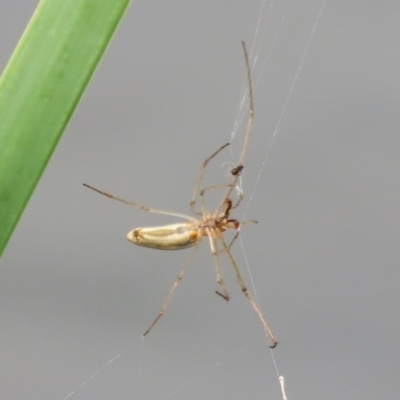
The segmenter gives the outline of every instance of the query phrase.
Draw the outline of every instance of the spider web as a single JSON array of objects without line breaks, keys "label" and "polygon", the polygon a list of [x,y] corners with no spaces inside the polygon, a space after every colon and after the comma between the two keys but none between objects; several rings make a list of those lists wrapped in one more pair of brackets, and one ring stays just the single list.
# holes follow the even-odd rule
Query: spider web
[{"label": "spider web", "polygon": [[[246,218],[250,205],[259,185],[262,174],[266,165],[273,145],[293,92],[301,69],[314,34],[322,13],[325,4],[325,0],[323,0],[321,4],[313,26],[300,60],[282,108],[275,128],[267,146],[266,151],[251,191],[248,202],[246,202],[243,214],[243,221]],[[239,240],[241,247],[253,293],[258,304],[260,304],[253,276],[248,258],[246,254],[245,247],[241,236],[239,236]],[[260,76],[261,77],[273,51],[281,30],[282,26],[287,14],[288,8],[286,8],[282,17],[281,22],[276,33],[261,69]],[[272,359],[281,389],[283,400],[287,400],[285,388],[285,381],[284,376],[280,374],[273,349],[270,350]],[[240,102],[238,115],[231,135],[232,141],[235,137],[242,119],[246,93],[243,93]],[[254,49],[263,45],[265,34],[261,35],[257,34],[259,30],[262,12],[261,12],[256,31],[255,38],[252,48],[251,55]],[[273,7],[273,1],[271,1],[269,10],[267,14],[265,26],[267,26]],[[243,193],[242,182],[240,179],[238,191]],[[254,56],[253,67],[257,62],[257,56]],[[259,78],[255,85],[255,92],[259,83]],[[261,36],[260,44],[255,40]]]},{"label": "spider web", "polygon": [[[310,5],[309,11],[312,15],[307,37],[299,45],[300,51],[288,78],[284,79],[285,85],[281,90],[283,94],[281,99],[277,103],[278,113],[273,113],[277,118],[271,117],[269,125],[274,127],[270,136],[257,124],[254,129],[259,137],[250,139],[250,150],[255,142],[260,150],[261,156],[258,160],[256,171],[250,169],[255,153],[251,149],[246,161],[243,173],[239,180],[237,190],[245,193],[246,199],[241,212],[241,219],[245,220],[249,214],[263,175],[271,155],[271,150],[277,138],[306,56],[314,35],[325,4],[325,0],[321,0]],[[277,2],[264,0],[261,5],[255,25],[254,39],[249,47],[249,51],[253,82],[254,96],[256,104],[255,121],[263,113],[264,105],[257,102],[257,94],[261,91],[267,90],[270,83],[269,67],[271,60],[275,57],[288,24],[293,21],[298,10],[290,0],[277,5]],[[81,397],[85,398],[84,392],[89,385],[98,385],[99,377],[106,373],[123,359],[134,355],[137,364],[132,370],[138,389],[141,393],[141,382],[146,356],[146,341],[143,337],[139,336],[106,361],[73,390],[65,396],[63,400]],[[195,372],[192,377],[175,386],[172,390],[166,391],[166,395],[158,398],[163,399],[172,399],[189,387],[195,387],[195,383],[202,382],[222,368],[231,365],[232,361],[236,363],[240,355],[252,349],[269,346],[264,339],[253,343],[249,342],[233,350],[233,356],[226,355],[211,360],[208,367],[203,368],[200,372]],[[230,149],[233,164],[240,150],[247,114],[248,99],[246,79],[244,75],[241,94],[237,110],[237,116],[229,139],[233,144]],[[258,303],[257,286],[254,281],[249,258],[246,254],[246,247],[240,235],[239,240],[243,259],[246,266],[250,288]],[[284,379],[278,370],[277,362],[273,351],[270,351],[274,368],[276,372],[283,400],[287,400],[284,384]],[[268,317],[268,310],[263,310]],[[254,326],[259,322],[255,320]],[[135,398],[144,398],[139,396]]]}]

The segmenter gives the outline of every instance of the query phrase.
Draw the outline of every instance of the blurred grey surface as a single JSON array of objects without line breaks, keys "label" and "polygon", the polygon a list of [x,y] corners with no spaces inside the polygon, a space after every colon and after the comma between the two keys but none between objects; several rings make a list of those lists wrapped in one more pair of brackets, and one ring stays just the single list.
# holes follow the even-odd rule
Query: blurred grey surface
[{"label": "blurred grey surface", "polygon": [[[224,264],[224,276],[232,298],[227,304],[213,293],[217,289],[213,261],[205,240],[165,315],[144,341],[140,337],[155,317],[190,252],[162,252],[136,247],[125,240],[126,233],[135,227],[172,222],[172,218],[148,214],[107,199],[82,187],[83,181],[120,196],[149,206],[189,213],[189,201],[202,160],[230,139],[245,75],[241,39],[251,47],[261,9],[270,10],[271,2],[230,2],[136,1],[129,9],[52,158],[1,260],[0,277],[0,399],[63,399],[73,391],[69,399],[282,399],[278,380],[262,328],[237,285],[228,264]],[[400,200],[399,180],[400,104],[399,2],[327,1],[299,72],[299,66],[322,1],[308,0],[300,2],[274,1],[269,19],[264,14],[256,39],[254,77],[255,124],[243,177],[246,200],[234,216],[258,219],[259,224],[246,226],[241,235],[261,307],[280,342],[274,353],[280,373],[285,376],[287,399],[319,400],[395,398],[400,390],[399,254]],[[0,5],[0,64],[3,69],[35,7],[36,1],[3,1]],[[223,164],[232,160],[228,151],[210,166],[209,179],[224,179]],[[242,249],[238,242],[233,252],[252,292]],[[297,72],[297,80],[265,163],[264,159]],[[233,142],[234,155],[239,152],[244,130],[243,124]],[[253,196],[248,200],[259,175]],[[80,385],[104,367],[95,377]]]}]

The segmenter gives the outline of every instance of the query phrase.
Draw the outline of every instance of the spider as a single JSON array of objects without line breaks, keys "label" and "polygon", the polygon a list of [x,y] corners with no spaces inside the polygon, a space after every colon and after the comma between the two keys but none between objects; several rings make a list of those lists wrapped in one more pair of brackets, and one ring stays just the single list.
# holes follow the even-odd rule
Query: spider
[{"label": "spider", "polygon": [[[247,50],[244,41],[242,44],[246,66],[249,97],[249,113],[242,151],[237,166],[231,170],[230,184],[219,184],[202,189],[200,189],[208,163],[231,143],[226,143],[205,160],[200,169],[193,195],[190,201],[191,212],[201,217],[199,219],[180,213],[152,208],[129,201],[123,199],[93,187],[87,184],[85,186],[107,197],[148,212],[168,215],[184,219],[188,221],[156,227],[140,227],[129,232],[126,239],[137,245],[154,249],[165,250],[179,250],[194,247],[194,250],[175,281],[160,311],[154,321],[143,335],[147,335],[164,314],[178,285],[183,278],[189,265],[194,257],[203,237],[207,237],[215,264],[217,281],[221,291],[215,292],[225,300],[229,301],[230,297],[222,277],[220,261],[220,255],[225,254],[230,262],[240,287],[261,322],[266,334],[271,342],[270,348],[274,348],[278,343],[258,305],[247,289],[238,267],[231,253],[230,249],[237,238],[241,227],[248,223],[258,223],[253,220],[243,222],[230,218],[231,211],[238,207],[244,195],[239,191],[237,200],[234,205],[230,197],[237,184],[241,172],[244,168],[243,164],[252,128],[254,112],[251,74]],[[224,189],[225,193],[221,202],[215,212],[211,213],[205,209],[204,196],[207,191]],[[223,235],[226,230],[236,230],[236,233],[228,245]],[[196,205],[196,199],[200,197],[200,210]]]}]

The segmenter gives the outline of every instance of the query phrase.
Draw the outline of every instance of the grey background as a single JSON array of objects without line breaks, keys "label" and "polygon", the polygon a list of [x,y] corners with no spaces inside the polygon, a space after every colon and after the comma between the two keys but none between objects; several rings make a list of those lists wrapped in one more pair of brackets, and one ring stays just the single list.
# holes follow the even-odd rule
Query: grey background
[{"label": "grey background", "polygon": [[[251,45],[262,3],[254,1],[226,2],[137,1],[130,7],[53,156],[2,258],[0,273],[0,399],[63,399],[74,390],[71,399],[282,399],[270,352],[260,324],[242,295],[227,264],[223,270],[232,298],[228,304],[216,296],[214,265],[205,242],[162,320],[143,342],[140,337],[156,315],[189,252],[158,252],[136,247],[125,240],[125,234],[136,226],[164,224],[175,219],[147,214],[109,200],[82,187],[83,181],[140,203],[189,214],[189,201],[201,161],[219,146],[230,139],[245,72],[240,40]],[[280,342],[274,353],[280,373],[285,376],[288,399],[362,399],[395,398],[399,391],[399,228],[400,224],[399,157],[399,66],[400,2],[327,1],[254,194],[248,202],[322,1],[298,2],[276,1],[268,24],[264,17],[257,39],[258,60],[253,77],[260,80],[255,93],[255,125],[244,173],[245,202],[236,215],[239,219],[248,205],[247,218],[256,218],[260,225],[243,228],[242,237],[260,304]],[[35,7],[36,1],[0,2],[0,63],[4,67]],[[228,151],[210,167],[209,179],[223,180],[223,163],[232,159]],[[250,287],[240,243],[233,252]],[[78,390],[79,386],[119,353],[118,358]],[[233,144],[235,155],[240,148],[243,126]],[[275,36],[276,40],[266,68],[260,72]]]}]

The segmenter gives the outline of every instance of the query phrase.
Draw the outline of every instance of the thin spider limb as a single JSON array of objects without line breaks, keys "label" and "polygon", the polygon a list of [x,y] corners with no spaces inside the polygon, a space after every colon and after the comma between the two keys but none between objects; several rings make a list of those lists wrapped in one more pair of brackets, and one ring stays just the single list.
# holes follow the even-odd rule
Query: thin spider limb
[{"label": "thin spider limb", "polygon": [[[245,43],[246,42],[242,41],[242,46],[244,54],[246,66],[248,86],[249,98],[249,110],[247,126],[244,139],[241,155],[240,154],[238,165],[233,169],[234,173],[232,173],[233,178],[229,186],[226,194],[224,199],[226,199],[230,196],[233,190],[236,186],[238,179],[240,175],[240,171],[244,168],[244,161],[246,153],[248,148],[253,122],[254,112],[253,95],[251,73],[249,62],[249,59]],[[220,210],[223,206],[224,200],[217,209]]]},{"label": "thin spider limb", "polygon": [[209,187],[207,187],[203,189],[199,192],[200,197],[203,197],[205,193],[207,193],[209,191],[226,188],[230,188],[232,186],[229,184],[216,184]]},{"label": "thin spider limb", "polygon": [[255,301],[252,296],[248,291],[246,286],[235,261],[229,250],[225,240],[222,238],[220,239],[223,244],[225,250],[235,274],[240,287],[242,291],[246,297],[249,301],[254,310],[258,316],[264,328],[266,335],[268,336],[272,343],[270,346],[271,349],[276,347],[278,343],[274,335],[268,325],[266,320],[261,311],[258,305]]},{"label": "thin spider limb", "polygon": [[229,301],[230,297],[226,287],[225,283],[222,278],[222,274],[219,256],[220,250],[219,252],[218,246],[216,241],[212,236],[212,232],[208,228],[207,233],[209,239],[211,251],[214,258],[216,270],[216,274],[217,282],[221,288],[222,292],[223,293],[216,291],[215,293],[217,294],[224,299],[224,300]]},{"label": "thin spider limb", "polygon": [[250,202],[252,198],[255,193],[257,187],[261,176],[270,154],[273,145],[285,113],[293,92],[296,85],[297,80],[303,65],[304,61],[317,26],[319,22],[326,0],[323,0],[320,8],[316,17],[315,21],[304,50],[294,77],[292,82],[287,96],[281,111],[271,139],[266,150],[266,153],[262,162],[255,182],[249,198],[249,201],[246,207],[243,215],[245,216],[247,212]]},{"label": "thin spider limb", "polygon": [[88,188],[113,200],[115,200],[134,207],[142,210],[142,211],[173,216],[185,219],[193,222],[197,222],[198,221],[194,218],[190,216],[180,213],[152,208],[134,203],[135,202],[128,201],[116,196],[93,187],[89,185],[84,183],[83,185]]},{"label": "thin spider limb", "polygon": [[252,83],[251,74],[248,55],[245,43],[246,42],[242,41],[242,45],[245,58],[247,74],[248,83],[249,97],[249,116],[246,131],[242,152],[239,159],[239,166],[243,166],[245,157],[249,142],[252,127],[254,112],[253,96]]},{"label": "thin spider limb", "polygon": [[193,213],[199,215],[203,215],[204,211],[205,212],[203,199],[201,205],[202,210],[200,211],[196,210],[195,206],[196,200],[206,168],[209,162],[216,156],[224,149],[228,146],[230,145],[230,143],[226,143],[205,160],[204,160],[199,173],[192,198],[190,201],[190,207]]},{"label": "thin spider limb", "polygon": [[[231,189],[231,185],[233,184],[217,184],[212,186],[205,188],[200,191],[200,197],[202,198],[202,202],[204,202],[204,194],[210,191],[217,190],[225,188],[227,188]],[[243,199],[243,194],[244,193],[240,192],[237,195],[237,199],[236,203],[230,208],[233,209],[237,208]],[[221,212],[221,207],[217,208],[217,213]],[[225,201],[228,197],[224,197]],[[225,204],[221,204],[222,206]]]},{"label": "thin spider limb", "polygon": [[[290,2],[288,3],[281,19],[277,30],[273,38],[272,43],[268,52],[266,56],[257,79],[252,85],[253,91],[257,91],[261,77],[267,66],[269,62],[270,57],[273,52],[280,34],[284,21],[288,12]],[[243,90],[240,96],[241,100],[239,105],[238,116],[236,119],[233,130],[231,134],[231,142],[236,134],[239,127],[245,115],[245,113],[243,109],[243,105],[245,100],[245,90]],[[252,44],[249,59],[252,60],[253,58],[253,52],[255,47],[261,48],[265,40],[265,31],[263,37],[260,43],[256,45],[256,41],[254,39]],[[273,0],[270,4],[270,9],[268,13],[267,20],[268,20],[271,14],[273,6]],[[256,64],[258,60],[257,54],[253,61],[252,69],[254,70]],[[262,7],[264,9],[264,2]],[[258,31],[258,28],[255,30]],[[261,19],[261,13],[260,16]]]},{"label": "thin spider limb", "polygon": [[179,283],[180,283],[184,276],[189,265],[192,261],[196,253],[200,243],[200,240],[195,246],[194,250],[178,276],[170,292],[159,313],[153,322],[143,335],[144,336],[146,336],[151,330],[163,315],[165,312]]}]

